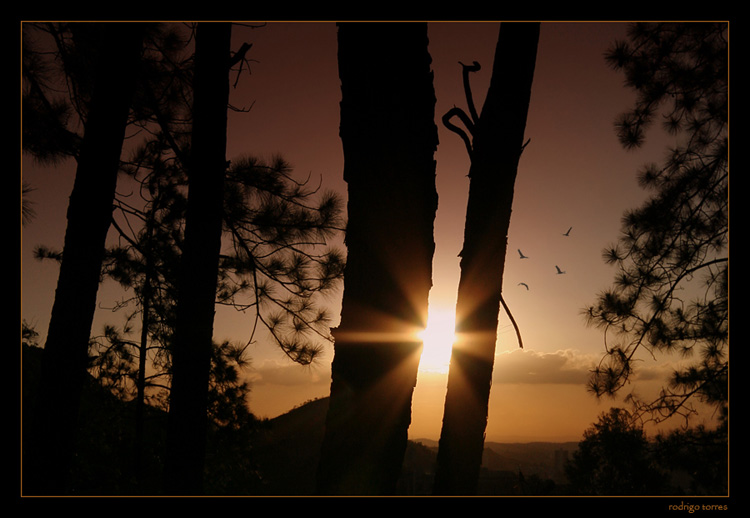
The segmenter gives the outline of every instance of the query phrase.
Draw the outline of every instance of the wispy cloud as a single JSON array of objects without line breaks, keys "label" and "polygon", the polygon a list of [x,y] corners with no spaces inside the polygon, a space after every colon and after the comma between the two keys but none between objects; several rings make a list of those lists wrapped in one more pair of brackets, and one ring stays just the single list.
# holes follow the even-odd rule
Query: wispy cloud
[{"label": "wispy cloud", "polygon": [[[573,349],[560,350],[553,352],[543,352],[526,349],[518,349],[501,353],[496,356],[493,372],[493,384],[559,384],[584,385],[588,382],[591,371],[601,360],[601,355],[589,354]],[[311,366],[302,366],[289,361],[268,360],[252,365],[246,377],[254,386],[267,385],[297,386],[302,385],[330,385],[330,362],[322,361]],[[666,379],[674,366],[664,363],[658,363],[653,365],[642,364],[637,368],[634,379],[642,381]],[[433,374],[432,376],[440,378],[447,374]]]},{"label": "wispy cloud", "polygon": [[493,383],[561,384],[586,384],[591,370],[599,359],[570,349],[557,351],[549,353],[521,349],[497,354],[493,374]]},{"label": "wispy cloud", "polygon": [[257,364],[253,364],[252,368],[248,370],[247,379],[254,385],[260,385],[267,384],[291,386],[330,383],[330,363],[322,361],[309,366],[305,366],[288,361],[267,360]]},{"label": "wispy cloud", "polygon": [[[493,383],[559,384],[586,384],[591,374],[592,369],[601,363],[602,355],[588,354],[572,349],[560,350],[553,352],[541,352],[521,349],[497,354],[493,372]],[[668,358],[664,358],[659,361],[654,358],[637,363],[631,381],[636,382],[665,382],[679,365]]]}]

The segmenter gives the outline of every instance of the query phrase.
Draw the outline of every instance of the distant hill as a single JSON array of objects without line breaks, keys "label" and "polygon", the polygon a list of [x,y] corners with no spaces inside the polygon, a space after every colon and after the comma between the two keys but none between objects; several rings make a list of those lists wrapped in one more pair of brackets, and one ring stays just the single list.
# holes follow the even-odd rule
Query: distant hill
[{"label": "distant hill", "polygon": [[[320,398],[309,402],[267,422],[257,441],[255,455],[261,472],[265,474],[264,486],[268,493],[273,495],[312,494],[315,474],[328,406],[328,398]],[[578,447],[576,442],[557,443],[545,442],[517,443],[491,443],[486,443],[483,460],[482,473],[484,494],[512,494],[521,474],[523,478],[533,477],[546,482],[548,488],[564,482],[563,464]],[[398,494],[430,494],[437,454],[437,440],[417,439],[408,443]]]},{"label": "distant hill", "polygon": [[[328,397],[310,401],[273,419],[259,421],[250,436],[243,436],[248,445],[239,444],[236,437],[210,436],[213,464],[208,479],[213,480],[217,493],[288,496],[312,495],[329,402]],[[119,400],[91,379],[86,384],[82,411],[84,415],[76,477],[77,493],[92,495],[158,494],[161,480],[161,453],[164,447],[166,414],[156,409],[150,409],[147,425],[147,477],[145,491],[135,487],[127,475],[132,441],[133,405]],[[562,480],[561,462],[577,447],[577,443],[486,443],[479,493],[489,495],[526,494],[551,494]],[[431,495],[437,453],[437,442],[423,439],[408,442],[399,488],[398,495]],[[23,396],[25,406],[33,402],[38,383],[41,349],[23,347]],[[527,482],[524,490],[519,484],[524,478]]]},{"label": "distant hill", "polygon": [[[258,464],[259,472],[263,473],[264,493],[271,495],[313,495],[315,477],[325,426],[325,420],[330,398],[322,398],[308,402],[266,422],[254,443],[254,456]],[[402,478],[398,490],[399,494],[430,494],[437,449],[410,441],[407,447]]]},{"label": "distant hill", "polygon": [[[483,456],[482,467],[487,470],[521,472],[526,475],[534,475],[552,480],[556,482],[565,482],[563,470],[564,464],[578,447],[578,442],[529,442],[521,443],[485,442],[485,448]],[[427,439],[416,439],[414,441],[437,451],[438,441]]]},{"label": "distant hill", "polygon": [[268,421],[262,428],[253,442],[253,456],[261,474],[263,493],[270,495],[310,495],[314,492],[315,473],[319,457],[319,453],[323,438],[324,427],[328,406],[328,398],[311,401],[286,413]]},{"label": "distant hill", "polygon": [[[134,486],[131,476],[135,405],[131,402],[124,402],[102,387],[91,377],[86,378],[82,394],[77,447],[72,470],[71,493],[78,495],[107,495],[154,494],[161,483],[161,454],[163,450],[166,414],[152,407],[147,407],[145,423],[145,435],[148,439],[144,447],[144,491]],[[38,393],[43,349],[24,345],[22,351],[22,382],[22,432],[30,428],[31,411]],[[25,494],[33,494],[33,489],[25,487]],[[21,448],[25,444],[22,435]]]}]

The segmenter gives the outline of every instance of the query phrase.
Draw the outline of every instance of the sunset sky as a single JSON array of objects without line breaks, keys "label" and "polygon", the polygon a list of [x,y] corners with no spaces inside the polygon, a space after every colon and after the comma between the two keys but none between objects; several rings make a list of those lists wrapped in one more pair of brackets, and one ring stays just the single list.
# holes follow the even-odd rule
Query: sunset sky
[{"label": "sunset sky", "polygon": [[[584,390],[588,372],[604,353],[602,331],[586,327],[580,311],[613,281],[615,270],[602,261],[602,249],[618,239],[623,211],[640,205],[646,195],[636,184],[636,170],[647,161],[661,161],[667,142],[657,129],[648,134],[646,147],[636,152],[622,150],[613,131],[614,117],[631,106],[634,96],[624,85],[623,76],[607,67],[602,55],[611,43],[625,35],[625,23],[561,22],[542,24],[526,137],[532,139],[522,155],[515,192],[504,281],[504,297],[521,329],[525,348],[520,350],[507,314],[501,313],[487,437],[491,441],[578,440],[599,414],[622,402],[597,401]],[[230,113],[227,158],[250,154],[268,157],[278,153],[290,161],[299,177],[322,177],[323,187],[346,195],[341,144],[338,134],[340,90],[336,57],[336,28],[334,23],[272,23],[257,29],[238,27],[233,31],[237,49],[244,40],[254,44],[249,54],[253,73],[243,78],[229,100],[235,106],[252,108],[247,113]],[[54,170],[39,168],[24,157],[23,179],[31,183],[36,220],[23,228],[23,318],[35,327],[44,343],[57,277],[57,265],[32,259],[31,250],[38,244],[61,248],[65,229],[65,213],[75,171],[73,163]],[[458,256],[462,243],[470,164],[461,140],[438,123],[440,142],[436,156],[439,202],[430,318],[437,324],[451,322],[459,277]],[[454,105],[465,108],[459,62],[479,61],[483,69],[471,77],[478,110],[488,86],[499,23],[434,22],[428,26],[437,100],[436,121]],[[310,399],[329,395],[331,347],[317,364],[306,368],[293,364],[273,344],[259,341],[250,348],[251,410],[260,417],[275,417]],[[412,438],[439,439],[449,352],[432,351],[428,342],[413,402]],[[221,308],[215,322],[215,339],[247,340],[252,316]],[[669,373],[669,364],[645,356],[640,364],[640,382],[632,387],[642,393],[653,390]],[[102,289],[93,333],[115,318],[109,308],[122,296],[108,285]],[[338,314],[340,293],[329,302]],[[519,259],[518,248],[529,258]],[[567,273],[558,276],[556,265]]]}]

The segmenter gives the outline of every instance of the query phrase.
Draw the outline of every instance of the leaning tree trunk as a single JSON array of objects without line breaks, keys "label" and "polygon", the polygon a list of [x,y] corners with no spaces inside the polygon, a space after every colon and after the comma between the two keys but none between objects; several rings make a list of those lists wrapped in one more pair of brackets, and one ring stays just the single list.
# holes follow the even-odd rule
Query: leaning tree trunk
[{"label": "leaning tree trunk", "polygon": [[39,398],[33,411],[33,424],[24,449],[28,456],[24,466],[25,493],[49,494],[66,494],[70,468],[76,446],[80,401],[88,367],[88,346],[94,315],[107,234],[110,226],[120,159],[142,46],[142,29],[139,25],[116,23],[112,24],[73,24],[73,32],[87,41],[87,50],[95,53],[98,59],[92,64],[93,88],[87,107],[83,138],[79,152],[76,174],[67,212],[67,225],[57,286],[43,356]]},{"label": "leaning tree trunk", "polygon": [[425,326],[434,252],[433,227],[437,203],[434,154],[437,144],[437,130],[434,120],[435,97],[428,49],[427,27],[425,23],[380,24],[343,23],[339,27],[339,70],[342,86],[340,133],[344,152],[344,177],[348,184],[348,223],[346,242],[348,252],[340,328],[334,331],[335,345],[329,408],[318,473],[317,490],[319,494],[379,495],[394,494],[404,455],[411,416],[411,402],[422,344],[416,333]]},{"label": "leaning tree trunk", "polygon": [[178,299],[172,359],[172,381],[167,436],[167,452],[165,460],[165,491],[170,494],[198,494],[202,493],[207,429],[207,403],[219,256],[221,243],[223,190],[226,168],[227,113],[228,109],[231,23],[198,23],[196,38],[192,142],[189,170],[189,187],[185,231],[185,242],[179,276]]},{"label": "leaning tree trunk", "polygon": [[487,418],[505,260],[515,180],[524,136],[539,35],[539,23],[502,23],[496,48],[491,81],[483,109],[473,128],[473,145],[471,150],[470,183],[456,312],[456,342],[453,347],[439,448],[434,493],[440,494],[466,495],[475,493],[481,464]]}]

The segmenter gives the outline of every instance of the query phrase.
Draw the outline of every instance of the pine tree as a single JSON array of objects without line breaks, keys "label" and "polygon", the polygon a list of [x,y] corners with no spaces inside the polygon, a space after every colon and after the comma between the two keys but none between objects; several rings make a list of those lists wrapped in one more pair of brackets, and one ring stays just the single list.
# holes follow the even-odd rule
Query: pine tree
[{"label": "pine tree", "polygon": [[597,422],[584,432],[584,436],[572,458],[565,466],[566,474],[569,481],[569,491],[577,495],[620,496],[642,496],[663,494],[667,487],[663,472],[657,467],[651,446],[642,429],[636,424],[636,420],[624,409],[614,408],[600,416]]},{"label": "pine tree", "polygon": [[[86,377],[88,342],[94,312],[106,237],[109,227],[120,157],[141,57],[144,33],[141,24],[97,24],[76,23],[61,27],[51,26],[51,33],[57,38],[59,55],[65,59],[72,87],[71,98],[78,108],[84,131],[76,151],[77,169],[67,214],[67,225],[60,271],[44,352],[40,396],[33,410],[35,419],[28,439],[31,443],[25,479],[25,489],[43,494],[65,494],[77,432],[77,422],[82,388]],[[25,93],[32,103],[45,104],[45,92],[37,90],[39,83],[31,79],[36,74],[25,74],[29,88]],[[39,148],[31,146],[24,149],[43,156]],[[72,149],[65,144],[63,151],[68,154]],[[60,133],[72,135],[64,128]]]},{"label": "pine tree", "polygon": [[727,23],[690,23],[639,23],[631,26],[628,41],[616,42],[606,57],[613,68],[622,71],[637,96],[635,106],[617,121],[616,128],[623,147],[635,150],[644,142],[646,130],[660,120],[676,142],[663,165],[649,164],[639,172],[639,183],[652,194],[643,206],[624,214],[622,236],[617,244],[604,251],[604,259],[618,268],[613,288],[606,290],[586,312],[589,323],[605,330],[607,351],[591,379],[589,389],[598,396],[615,394],[631,380],[639,354],[677,354],[692,361],[675,371],[656,401],[633,400],[638,413],[659,421],[678,414],[687,418],[697,410],[692,403],[696,398],[719,408],[728,404],[728,83]]}]

